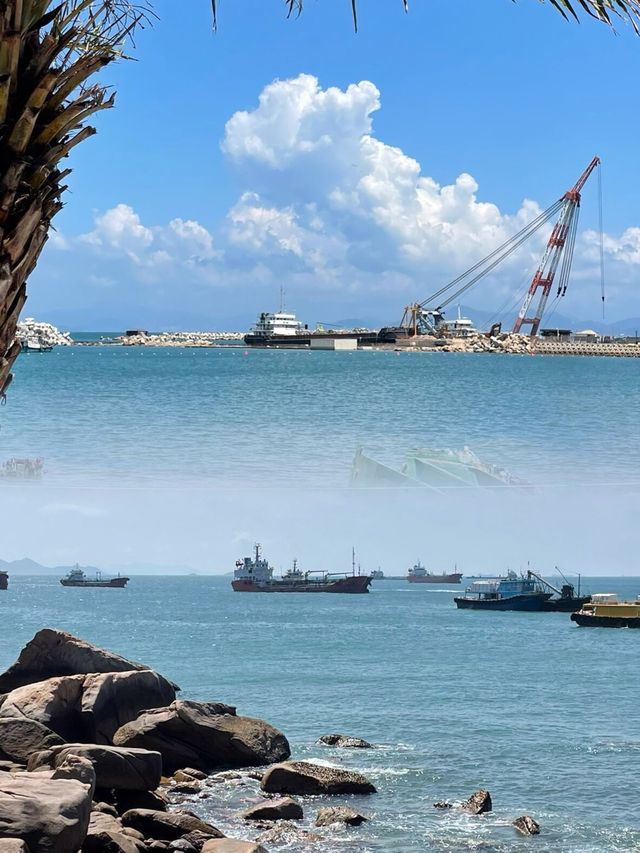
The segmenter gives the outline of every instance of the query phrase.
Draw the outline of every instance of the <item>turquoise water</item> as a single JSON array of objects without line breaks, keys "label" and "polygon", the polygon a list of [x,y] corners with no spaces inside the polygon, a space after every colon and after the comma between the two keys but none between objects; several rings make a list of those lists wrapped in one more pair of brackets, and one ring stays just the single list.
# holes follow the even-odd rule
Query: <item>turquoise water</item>
[{"label": "turquoise water", "polygon": [[[369,596],[255,596],[232,593],[228,579],[198,577],[134,578],[125,591],[62,589],[55,579],[16,578],[0,599],[3,641],[0,647],[0,670],[13,661],[20,646],[43,624],[58,626],[152,665],[180,684],[186,697],[235,703],[240,713],[267,718],[288,734],[296,758],[318,758],[367,773],[379,789],[378,795],[353,800],[373,821],[347,833],[329,830],[330,841],[317,850],[400,851],[528,850],[549,851],[627,851],[640,849],[640,805],[636,796],[639,758],[637,666],[640,631],[577,628],[566,614],[482,613],[456,610],[451,589],[418,587],[399,581],[376,581]],[[255,797],[255,788],[228,790],[216,785],[212,799],[190,805],[234,835],[248,832],[232,815]],[[495,812],[480,819],[433,809],[435,800],[461,800],[481,786],[492,792]],[[327,750],[314,745],[316,738],[334,730],[367,738],[380,747],[370,752]],[[535,840],[520,839],[509,822],[522,813],[530,813],[542,824],[542,834]],[[587,579],[590,589],[636,595],[638,579]],[[309,818],[320,801],[306,803]]]},{"label": "turquoise water", "polygon": [[[609,577],[587,581],[592,590],[638,594],[638,571],[636,531],[640,508],[638,360],[358,352],[353,354],[264,351],[79,347],[20,357],[7,406],[0,410],[0,457],[43,456],[46,470],[41,483],[0,482],[4,559],[31,556],[44,565],[83,563],[130,573],[134,579],[125,592],[64,590],[55,579],[12,578],[11,589],[0,597],[0,667],[12,662],[22,644],[42,625],[59,626],[150,664],[180,683],[187,696],[233,702],[241,712],[269,718],[290,736],[296,756],[340,762],[371,774],[381,793],[360,805],[375,818],[361,829],[333,834],[325,850],[460,851],[464,850],[639,851],[637,651],[640,632],[577,629],[565,615],[458,613],[450,592],[389,581],[377,583],[369,597],[232,595],[227,579],[203,575],[226,572],[260,540],[269,560],[283,569],[297,556],[303,568],[349,569],[352,545],[363,567],[401,576],[418,559],[437,572],[457,567],[467,575],[525,568]],[[353,490],[347,485],[354,452],[362,444],[374,458],[397,466],[410,447],[471,447],[483,460],[504,466],[533,484],[533,489],[432,493],[413,490]],[[224,788],[215,798],[194,805],[235,835],[245,830],[231,817],[256,791]],[[461,800],[482,785],[492,790],[495,812],[480,820],[431,808],[436,799]],[[367,738],[381,747],[369,753],[338,753],[314,747],[316,737],[335,729]],[[535,840],[518,839],[509,821],[527,811],[540,820],[544,833]],[[144,577],[156,572],[199,572],[199,577]]]},{"label": "turquoise water", "polygon": [[204,479],[208,481],[288,484],[293,476],[310,478],[314,485],[345,484],[355,449],[361,443],[379,460],[399,464],[405,451],[414,446],[470,447],[484,460],[506,466],[515,473],[539,483],[639,482],[640,445],[635,436],[640,414],[640,361],[632,359],[389,353],[322,353],[212,349],[164,349],[105,347],[73,347],[20,358],[7,408],[3,409],[0,442],[3,456],[45,456],[50,478],[72,474],[182,480]]}]

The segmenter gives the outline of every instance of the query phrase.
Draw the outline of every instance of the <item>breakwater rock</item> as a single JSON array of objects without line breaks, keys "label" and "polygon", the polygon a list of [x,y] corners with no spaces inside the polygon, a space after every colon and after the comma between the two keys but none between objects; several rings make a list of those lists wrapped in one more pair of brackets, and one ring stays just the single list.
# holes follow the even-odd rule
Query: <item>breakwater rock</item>
[{"label": "breakwater rock", "polygon": [[16,337],[21,343],[29,341],[36,341],[42,346],[68,346],[73,344],[73,340],[68,332],[62,332],[50,323],[38,322],[32,318],[26,318],[17,324]]},{"label": "breakwater rock", "polygon": [[235,341],[239,342],[243,340],[244,332],[169,332],[151,333],[141,330],[129,332],[117,339],[117,342],[127,346],[191,347],[208,347],[225,342]]}]

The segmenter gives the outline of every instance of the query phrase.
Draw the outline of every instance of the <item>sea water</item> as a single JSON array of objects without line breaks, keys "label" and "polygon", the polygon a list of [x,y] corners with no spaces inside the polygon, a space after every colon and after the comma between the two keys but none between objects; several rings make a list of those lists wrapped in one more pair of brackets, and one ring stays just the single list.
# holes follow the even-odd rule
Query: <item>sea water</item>
[{"label": "sea water", "polygon": [[[317,849],[369,851],[476,850],[640,851],[638,699],[637,670],[639,631],[577,628],[566,614],[488,613],[456,610],[452,596],[464,588],[375,581],[369,596],[234,595],[228,578],[205,575],[227,572],[261,540],[268,559],[283,569],[297,556],[303,568],[350,570],[352,544],[363,567],[401,576],[417,558],[437,573],[457,567],[467,575],[533,567],[559,582],[556,564],[591,590],[635,597],[640,588],[637,566],[639,365],[636,360],[439,354],[262,352],[242,350],[74,348],[20,358],[7,406],[0,411],[0,457],[43,455],[46,469],[41,483],[2,482],[3,557],[31,556],[46,565],[79,561],[132,575],[126,590],[64,589],[55,573],[38,579],[15,575],[0,599],[0,669],[11,663],[24,643],[43,625],[60,627],[152,666],[179,683],[186,697],[230,702],[242,713],[265,718],[288,734],[294,755],[364,771],[378,787],[377,795],[351,800],[372,819],[357,830],[321,830],[330,839]],[[410,447],[464,447],[530,481],[527,489],[463,490],[437,495],[414,489],[350,489],[348,479],[354,451],[363,445],[372,457],[398,467]],[[213,798],[189,804],[232,835],[249,834],[234,814],[258,796],[256,787],[217,786]],[[432,808],[436,800],[462,801],[480,786],[491,790],[495,811],[479,818]],[[377,746],[369,752],[316,747],[318,736],[335,731],[366,738]],[[510,821],[526,812],[542,823],[542,834],[534,840],[519,838]],[[198,574],[160,577],[144,576],[159,567]],[[304,802],[309,827],[319,800]]]}]

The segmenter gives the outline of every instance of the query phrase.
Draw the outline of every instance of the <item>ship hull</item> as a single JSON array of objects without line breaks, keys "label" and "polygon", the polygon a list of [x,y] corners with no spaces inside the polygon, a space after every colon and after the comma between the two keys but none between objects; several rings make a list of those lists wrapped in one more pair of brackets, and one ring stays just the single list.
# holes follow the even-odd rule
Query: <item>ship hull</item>
[{"label": "ship hull", "polygon": [[583,605],[587,603],[592,599],[589,595],[584,597],[562,598],[552,598],[545,602],[542,608],[543,612],[558,612],[573,613],[581,609]]},{"label": "ship hull", "polygon": [[1,574],[0,572],[0,590],[7,590],[8,588],[8,579],[9,577],[7,573],[2,572]]},{"label": "ship hull", "polygon": [[283,348],[287,347],[300,348],[310,348],[311,340],[334,339],[342,340],[347,339],[356,339],[359,345],[376,345],[379,341],[378,332],[372,331],[365,332],[349,332],[297,333],[292,335],[270,334],[250,332],[244,336],[244,342],[247,346],[256,347],[274,347]]},{"label": "ship hull", "polygon": [[580,626],[587,627],[632,628],[636,628],[640,629],[640,617],[625,617],[599,616],[583,613],[575,612],[571,614],[571,620]]},{"label": "ship hull", "polygon": [[296,593],[332,593],[355,594],[368,593],[371,581],[371,577],[363,575],[357,575],[326,581],[309,581],[291,582],[280,580],[272,580],[268,582],[258,582],[248,579],[237,579],[232,581],[233,591],[246,592],[273,593],[277,592]]},{"label": "ship hull", "polygon": [[526,594],[510,596],[496,599],[478,599],[463,597],[456,597],[454,600],[458,608],[463,609],[502,611],[519,611],[538,612],[543,610],[545,602],[549,600],[550,594],[544,593]]},{"label": "ship hull", "polygon": [[420,577],[408,576],[407,580],[411,583],[445,584],[460,584],[463,575],[460,573],[451,573],[453,574],[433,575],[428,575]]},{"label": "ship hull", "polygon": [[108,581],[71,581],[63,578],[60,582],[63,586],[68,587],[95,588],[124,588],[128,582],[128,578],[123,577],[119,578],[115,578]]}]

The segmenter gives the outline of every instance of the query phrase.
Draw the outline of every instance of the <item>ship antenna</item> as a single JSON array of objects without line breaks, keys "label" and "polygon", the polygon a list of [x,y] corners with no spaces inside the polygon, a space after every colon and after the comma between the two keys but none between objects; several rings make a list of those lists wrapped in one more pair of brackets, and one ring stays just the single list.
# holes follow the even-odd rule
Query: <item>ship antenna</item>
[{"label": "ship antenna", "polygon": [[285,301],[285,290],[284,285],[281,285],[280,290],[280,313],[283,313],[284,309]]},{"label": "ship antenna", "polygon": [[355,549],[352,545],[352,575],[355,576]]}]

